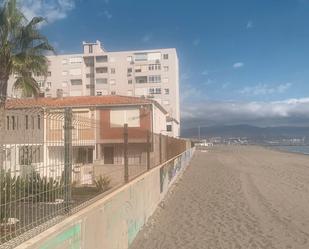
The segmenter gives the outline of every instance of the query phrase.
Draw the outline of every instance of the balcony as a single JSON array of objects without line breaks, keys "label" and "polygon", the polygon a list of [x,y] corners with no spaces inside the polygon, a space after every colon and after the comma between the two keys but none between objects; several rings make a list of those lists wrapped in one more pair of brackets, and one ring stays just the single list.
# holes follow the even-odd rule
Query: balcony
[{"label": "balcony", "polygon": [[108,67],[97,67],[95,71],[97,72],[95,73],[101,75],[108,74]]},{"label": "balcony", "polygon": [[97,65],[104,64],[108,63],[108,56],[96,56],[95,59]]}]

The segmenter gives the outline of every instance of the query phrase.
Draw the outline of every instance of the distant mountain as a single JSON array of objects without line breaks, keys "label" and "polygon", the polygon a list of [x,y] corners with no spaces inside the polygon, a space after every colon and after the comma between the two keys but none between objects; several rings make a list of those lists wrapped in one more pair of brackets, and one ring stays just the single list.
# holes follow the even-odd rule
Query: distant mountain
[{"label": "distant mountain", "polygon": [[[296,138],[309,137],[309,127],[295,127],[289,126],[267,127],[263,128],[249,125],[231,125],[227,126],[222,126],[200,127],[200,134],[201,138],[218,137],[228,138],[235,137],[243,137],[259,139],[262,138],[280,138],[278,137]],[[182,137],[198,138],[198,127],[194,128],[182,130]]]}]

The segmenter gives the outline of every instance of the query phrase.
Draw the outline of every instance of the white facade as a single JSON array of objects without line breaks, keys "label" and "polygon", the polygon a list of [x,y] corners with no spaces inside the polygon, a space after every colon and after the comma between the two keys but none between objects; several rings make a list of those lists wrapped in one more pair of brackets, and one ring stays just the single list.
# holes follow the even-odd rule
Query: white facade
[{"label": "white facade", "polygon": [[[175,49],[160,49],[136,51],[107,52],[101,46],[100,41],[93,43],[83,43],[83,54],[60,55],[56,56],[49,56],[49,73],[47,78],[44,83],[44,78],[39,76],[36,77],[41,86],[41,90],[45,97],[74,96],[114,95],[135,96],[143,96],[147,98],[153,98],[167,110],[170,116],[178,122],[173,122],[172,131],[168,134],[174,136],[179,136],[180,125],[179,75],[178,57]],[[13,96],[17,94],[12,91],[12,87],[9,87],[9,96]]]}]

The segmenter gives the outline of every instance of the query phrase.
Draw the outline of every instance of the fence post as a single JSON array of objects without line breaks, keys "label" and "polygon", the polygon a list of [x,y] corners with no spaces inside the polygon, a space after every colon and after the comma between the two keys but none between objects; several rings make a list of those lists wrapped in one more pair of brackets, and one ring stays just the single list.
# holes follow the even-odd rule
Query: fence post
[{"label": "fence post", "polygon": [[73,128],[72,123],[72,108],[65,108],[64,123],[64,188],[65,210],[68,212],[70,209],[71,198],[71,194],[72,188],[71,190],[72,178],[72,132]]},{"label": "fence post", "polygon": [[159,137],[159,154],[160,166],[162,163],[162,135],[160,132]]},{"label": "fence post", "polygon": [[126,184],[129,180],[129,176],[128,161],[128,124],[124,124],[124,179]]},{"label": "fence post", "polygon": [[151,166],[150,165],[150,148],[151,150],[150,141],[150,131],[147,131],[147,147],[146,145],[147,149],[147,171],[150,170]]}]

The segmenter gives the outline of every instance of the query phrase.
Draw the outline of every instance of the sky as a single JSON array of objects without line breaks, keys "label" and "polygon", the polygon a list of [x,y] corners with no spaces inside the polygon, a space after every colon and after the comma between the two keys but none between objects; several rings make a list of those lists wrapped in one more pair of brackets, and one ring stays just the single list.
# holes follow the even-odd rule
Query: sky
[{"label": "sky", "polygon": [[64,53],[81,52],[81,42],[100,40],[108,51],[165,48],[176,47],[180,62],[182,128],[202,126],[238,124],[251,124],[261,126],[279,126],[284,125],[309,126],[309,0],[190,0],[158,0],[154,1],[138,0],[19,0],[26,17],[37,15],[46,17],[48,22],[41,27],[42,32],[47,35],[59,54]]}]

